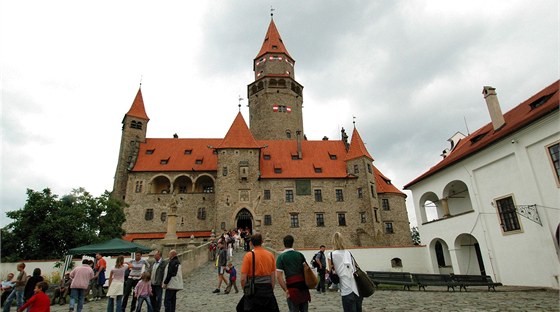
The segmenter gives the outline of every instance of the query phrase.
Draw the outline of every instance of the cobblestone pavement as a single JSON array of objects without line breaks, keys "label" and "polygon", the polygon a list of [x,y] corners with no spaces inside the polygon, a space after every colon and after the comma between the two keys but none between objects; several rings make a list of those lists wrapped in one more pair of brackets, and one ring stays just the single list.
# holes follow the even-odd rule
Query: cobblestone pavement
[{"label": "cobblestone pavement", "polygon": [[[430,287],[427,291],[379,290],[371,297],[363,299],[363,311],[529,311],[560,311],[558,291],[521,287],[498,287],[496,292],[488,292],[484,287],[471,287],[468,292],[447,292],[445,287]],[[219,294],[211,293],[217,287],[217,275],[213,261],[208,263],[185,276],[184,290],[178,293],[177,306],[177,312],[224,312],[235,311],[235,307],[241,296],[241,292],[237,294],[233,292],[227,295],[223,293],[224,286]],[[335,291],[328,291],[324,294],[318,294],[312,289],[312,300],[309,307],[309,311],[333,312],[342,310],[340,294]],[[84,304],[83,312],[95,312],[106,311],[107,299]],[[281,311],[287,311],[287,306],[280,287],[276,287],[276,295]],[[234,253],[233,262],[239,273],[244,251]],[[61,306],[56,305],[51,307],[52,312],[68,311],[68,305]],[[148,311],[144,304],[142,311]]]}]

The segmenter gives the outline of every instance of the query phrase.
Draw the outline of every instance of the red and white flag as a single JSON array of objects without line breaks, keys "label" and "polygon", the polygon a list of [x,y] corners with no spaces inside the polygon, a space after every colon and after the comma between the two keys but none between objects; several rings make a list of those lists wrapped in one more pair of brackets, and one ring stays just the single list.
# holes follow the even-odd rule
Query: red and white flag
[{"label": "red and white flag", "polygon": [[273,105],[273,112],[278,112],[279,107],[277,106],[279,105]]}]

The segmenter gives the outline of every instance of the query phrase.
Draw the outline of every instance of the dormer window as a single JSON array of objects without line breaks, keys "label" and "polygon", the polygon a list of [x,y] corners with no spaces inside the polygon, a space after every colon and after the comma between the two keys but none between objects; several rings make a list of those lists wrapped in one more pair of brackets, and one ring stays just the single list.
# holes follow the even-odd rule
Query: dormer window
[{"label": "dormer window", "polygon": [[329,158],[332,160],[337,160],[337,156],[338,155],[334,154],[329,153]]},{"label": "dormer window", "polygon": [[315,174],[316,173],[322,173],[322,168],[320,167],[314,167]]},{"label": "dormer window", "polygon": [[278,174],[282,173],[282,168],[274,168],[274,173]]},{"label": "dormer window", "polygon": [[192,149],[185,149],[184,151],[184,155],[191,155],[192,153]]},{"label": "dormer window", "polygon": [[473,144],[481,140],[487,133],[483,133],[481,134],[480,134],[470,139],[470,142]]},{"label": "dormer window", "polygon": [[543,96],[534,101],[530,104],[531,110],[535,109],[544,104],[555,94],[553,93],[551,93],[551,94]]},{"label": "dormer window", "polygon": [[270,160],[271,159],[271,155],[268,154],[264,154],[263,157],[264,160]]},{"label": "dormer window", "polygon": [[154,153],[155,149],[148,149],[150,150],[146,150],[146,154],[148,155],[152,155]]},{"label": "dormer window", "polygon": [[200,159],[196,159],[195,164],[199,165],[203,163],[203,158],[198,158]]},{"label": "dormer window", "polygon": [[272,45],[272,49],[278,49],[278,46],[276,45]]},{"label": "dormer window", "polygon": [[161,159],[160,162],[161,165],[167,165],[169,161],[169,157],[168,159]]}]

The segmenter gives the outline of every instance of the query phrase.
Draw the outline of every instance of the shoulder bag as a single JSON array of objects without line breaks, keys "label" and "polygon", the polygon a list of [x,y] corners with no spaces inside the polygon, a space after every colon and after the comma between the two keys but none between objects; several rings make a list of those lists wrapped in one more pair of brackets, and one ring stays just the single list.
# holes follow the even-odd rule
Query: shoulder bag
[{"label": "shoulder bag", "polygon": [[351,256],[355,267],[354,278],[356,282],[360,298],[361,297],[368,297],[374,294],[374,285],[372,281],[367,275],[364,271],[361,270],[361,269],[354,258],[352,254]]},{"label": "shoulder bag", "polygon": [[254,283],[255,277],[255,255],[253,251],[251,251],[253,260],[252,265],[253,274],[252,274],[251,278],[247,277],[247,280],[244,287],[244,295],[247,296],[253,296],[255,293],[255,281]]},{"label": "shoulder bag", "polygon": [[331,267],[329,273],[329,277],[332,283],[333,282],[335,284],[339,284],[340,280],[340,279],[335,270],[335,265],[334,263],[332,253],[335,251],[331,251],[330,255],[331,261]]},{"label": "shoulder bag", "polygon": [[305,283],[309,289],[311,289],[315,288],[318,282],[317,277],[313,271],[305,261],[303,263],[303,268]]}]

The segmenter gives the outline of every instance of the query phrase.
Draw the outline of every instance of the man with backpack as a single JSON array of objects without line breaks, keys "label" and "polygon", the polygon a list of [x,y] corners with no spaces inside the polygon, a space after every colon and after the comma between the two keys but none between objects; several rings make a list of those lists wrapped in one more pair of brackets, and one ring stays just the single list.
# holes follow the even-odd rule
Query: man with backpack
[{"label": "man with backpack", "polygon": [[320,251],[314,255],[312,263],[315,268],[316,266],[318,272],[319,282],[317,286],[317,292],[320,293],[325,293],[326,291],[325,283],[326,265],[326,257],[324,253],[325,249],[325,248],[324,244],[320,246]]}]

